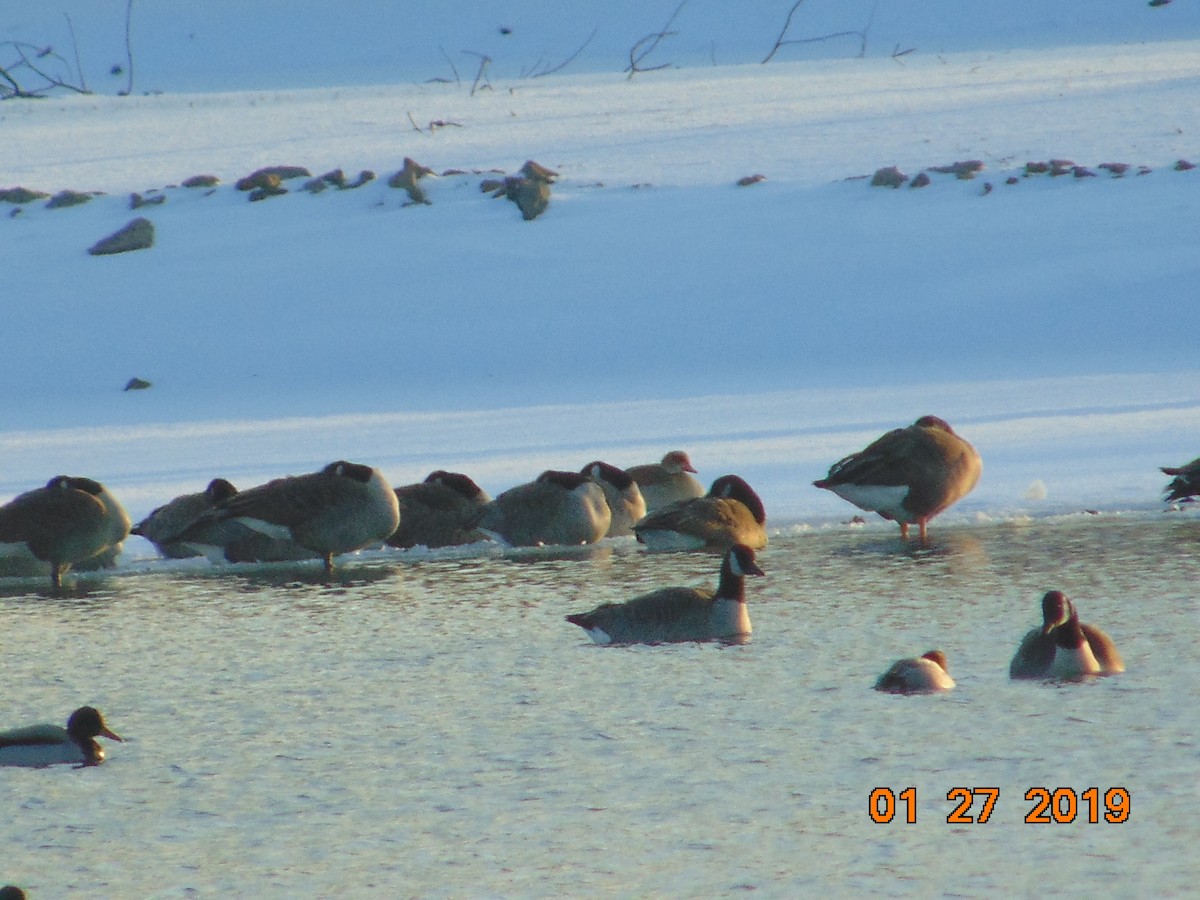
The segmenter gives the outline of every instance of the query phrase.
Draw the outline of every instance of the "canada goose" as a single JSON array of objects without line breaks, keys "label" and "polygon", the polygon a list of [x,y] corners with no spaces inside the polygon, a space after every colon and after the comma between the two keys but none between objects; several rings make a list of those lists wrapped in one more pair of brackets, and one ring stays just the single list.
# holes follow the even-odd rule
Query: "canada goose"
[{"label": "canada goose", "polygon": [[631,467],[625,470],[638,484],[646,504],[647,512],[651,513],[671,503],[704,496],[705,492],[703,485],[692,473],[696,472],[687,453],[681,450],[673,450],[664,455],[660,463],[644,464]]},{"label": "canada goose", "polygon": [[1028,632],[1023,639],[1010,665],[1010,679],[1074,678],[1094,674],[1112,675],[1125,671],[1124,662],[1112,639],[1099,627],[1080,623],[1075,605],[1060,591],[1048,591],[1043,598],[1043,625]]},{"label": "canada goose", "polygon": [[586,465],[580,472],[593,478],[603,490],[611,512],[611,522],[606,536],[613,537],[633,535],[633,525],[646,515],[646,505],[638,485],[628,473],[618,467],[602,461],[595,461]]},{"label": "canada goose", "polygon": [[238,493],[237,488],[224,478],[215,478],[209,482],[204,491],[182,495],[155,509],[146,517],[134,526],[131,533],[148,539],[164,557],[180,559],[201,555],[195,546],[180,540],[180,536],[202,516],[224,501]]},{"label": "canada goose", "polygon": [[74,763],[83,766],[98,766],[105,758],[105,751],[93,738],[100,736],[120,742],[121,738],[107,727],[100,712],[93,707],[85,706],[72,712],[65,729],[60,726],[49,724],[36,725],[0,732],[0,766],[44,767],[57,764]]},{"label": "canada goose", "polygon": [[622,603],[606,603],[587,613],[567,615],[566,621],[582,627],[596,644],[649,643],[744,639],[751,634],[752,628],[745,601],[744,577],[765,575],[756,561],[753,548],[737,543],[728,549],[722,561],[717,588],[668,587],[653,591]]},{"label": "canada goose", "polygon": [[546,470],[536,480],[505,490],[481,509],[474,525],[493,539],[512,546],[571,545],[594,543],[605,537],[611,522],[611,512],[601,487],[590,477],[574,472]]},{"label": "canada goose", "polygon": [[21,494],[0,508],[0,556],[6,556],[18,565],[31,556],[49,565],[52,585],[60,588],[62,574],[72,566],[82,566],[94,561],[96,565],[108,565],[121,549],[123,542],[130,532],[130,520],[122,506],[102,484],[90,478],[60,475],[50,479],[45,486]]},{"label": "canada goose", "polygon": [[945,654],[940,650],[932,650],[919,657],[902,659],[893,664],[886,673],[879,678],[875,686],[878,691],[901,694],[932,693],[951,690],[956,686],[949,674]]},{"label": "canada goose", "polygon": [[[237,557],[254,556],[253,550],[237,545],[248,536],[239,529],[224,530],[221,523],[234,523],[273,540],[290,542],[322,559],[327,571],[332,570],[334,556],[385,541],[399,526],[399,509],[395,493],[382,474],[371,466],[338,460],[316,473],[279,478],[228,497],[207,513],[182,535],[181,540],[201,544],[207,541],[233,541],[224,545],[225,557],[240,561],[249,561]],[[272,542],[271,550],[281,546]]]},{"label": "canada goose", "polygon": [[1161,467],[1161,471],[1165,474],[1174,477],[1164,490],[1164,499],[1168,502],[1187,502],[1194,501],[1200,494],[1200,457],[1183,466],[1179,467]]},{"label": "canada goose", "polygon": [[434,548],[473,543],[484,540],[484,535],[469,525],[490,498],[468,475],[437,470],[429,474],[423,482],[402,486],[395,489],[400,511],[400,527],[386,540],[389,545],[402,548],[421,546]]},{"label": "canada goose", "polygon": [[849,455],[833,465],[826,478],[813,482],[816,487],[829,490],[862,509],[875,512],[885,518],[899,523],[902,538],[907,538],[909,524],[918,523],[920,540],[927,540],[927,522],[974,489],[982,470],[982,461],[976,450],[954,432],[950,425],[936,416],[924,416],[910,426],[889,431],[860,452]]},{"label": "canada goose", "polygon": [[745,480],[736,475],[724,475],[715,480],[706,496],[676,502],[649,514],[633,527],[638,538],[651,551],[708,549],[722,551],[735,544],[744,544],[754,549],[762,549],[767,543],[765,508],[761,499]]}]

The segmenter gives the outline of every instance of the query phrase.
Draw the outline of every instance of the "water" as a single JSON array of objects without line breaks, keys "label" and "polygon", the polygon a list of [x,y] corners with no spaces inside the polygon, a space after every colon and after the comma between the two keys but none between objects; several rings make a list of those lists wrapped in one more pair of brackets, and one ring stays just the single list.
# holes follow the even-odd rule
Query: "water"
[{"label": "water", "polygon": [[[0,728],[59,718],[86,702],[99,706],[126,744],[108,743],[109,760],[97,769],[0,770],[0,876],[39,897],[374,896],[460,897],[714,895],[746,891],[786,898],[804,893],[973,896],[1095,891],[1117,896],[1191,894],[1200,842],[1196,695],[1200,521],[1188,514],[1096,517],[933,529],[931,549],[912,551],[886,526],[779,534],[759,557],[769,577],[748,583],[755,635],[747,645],[595,648],[562,615],[666,584],[715,583],[717,558],[699,554],[647,556],[626,540],[581,552],[444,556],[379,553],[348,560],[329,583],[315,566],[217,568],[165,562],[104,577],[79,577],[66,597],[48,597],[39,582],[0,581]],[[1059,587],[1116,640],[1129,668],[1124,675],[1071,686],[1008,681],[1006,667],[1022,634],[1039,621],[1041,593]],[[1084,805],[1074,823],[1026,824],[1027,789],[1127,788],[1132,806],[1125,824],[1088,823]],[[870,690],[890,661],[936,647],[946,650],[958,688],[944,697],[895,697]],[[872,788],[916,789],[915,822],[873,823],[867,813]],[[954,787],[1000,789],[988,823],[947,824]]]}]

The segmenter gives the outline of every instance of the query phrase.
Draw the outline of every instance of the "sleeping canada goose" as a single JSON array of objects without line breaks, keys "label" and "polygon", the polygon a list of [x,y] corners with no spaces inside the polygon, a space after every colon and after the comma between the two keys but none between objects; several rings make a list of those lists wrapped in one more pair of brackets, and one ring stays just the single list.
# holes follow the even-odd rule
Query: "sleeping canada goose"
[{"label": "sleeping canada goose", "polygon": [[429,474],[423,482],[402,486],[395,489],[400,511],[400,526],[387,540],[388,544],[402,548],[421,546],[434,548],[474,543],[485,539],[483,534],[475,530],[470,524],[482,508],[491,498],[467,475],[438,470]]},{"label": "sleeping canada goose", "polygon": [[251,561],[244,557],[264,558],[249,540],[246,529],[269,540],[268,551],[298,547],[297,553],[312,554],[323,560],[327,572],[333,568],[333,557],[385,541],[399,526],[399,510],[396,495],[379,470],[366,465],[339,460],[312,474],[279,478],[226,498],[181,536],[184,541],[199,544],[224,541],[225,556],[233,561]]},{"label": "sleeping canada goose", "polygon": [[197,522],[199,518],[213,509],[220,503],[237,493],[236,486],[222,478],[214,478],[207,486],[204,491],[182,495],[155,509],[132,529],[131,533],[145,538],[151,542],[164,557],[180,559],[200,555],[194,546],[180,540],[180,536]]},{"label": "sleeping canada goose", "polygon": [[505,490],[482,508],[474,524],[491,538],[511,546],[572,545],[593,543],[605,537],[611,521],[611,512],[601,487],[591,477],[574,472],[546,470],[536,480]]},{"label": "sleeping canada goose", "polygon": [[754,549],[762,549],[767,543],[765,508],[761,499],[745,480],[736,475],[724,475],[714,481],[707,495],[699,498],[678,501],[648,515],[633,527],[638,538],[651,551],[689,550],[704,549],[722,551],[735,544],[744,544]]},{"label": "sleeping canada goose", "polygon": [[90,478],[60,475],[53,478],[43,487],[21,494],[0,508],[0,554],[18,566],[32,557],[49,564],[52,586],[60,587],[62,573],[74,566],[110,564],[130,532],[130,520],[122,506],[103,485]]},{"label": "sleeping canada goose", "polygon": [[613,537],[633,535],[633,525],[646,515],[646,505],[638,485],[628,473],[618,467],[602,461],[594,461],[583,468],[580,472],[593,478],[603,490],[611,512],[611,522],[606,536]]}]

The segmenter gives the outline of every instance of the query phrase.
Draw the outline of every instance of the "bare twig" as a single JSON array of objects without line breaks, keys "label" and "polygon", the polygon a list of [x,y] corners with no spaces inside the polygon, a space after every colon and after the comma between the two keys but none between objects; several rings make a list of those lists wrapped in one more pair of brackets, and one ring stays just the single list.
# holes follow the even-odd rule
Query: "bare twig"
[{"label": "bare twig", "polygon": [[845,37],[859,37],[860,44],[859,58],[865,57],[868,33],[872,25],[877,7],[877,3],[873,6],[869,15],[867,25],[861,30],[850,30],[833,33],[817,37],[798,39],[786,39],[794,15],[804,0],[796,0],[787,15],[782,29],[773,47],[762,61],[763,64],[769,62],[783,46],[823,42],[827,40]]},{"label": "bare twig", "polygon": [[493,61],[490,56],[472,51],[462,51],[463,53],[475,56],[480,59],[480,64],[470,91],[470,96],[474,96],[482,81],[485,88],[492,89],[492,86],[485,76],[486,68]]},{"label": "bare twig", "polygon": [[438,46],[440,51],[448,63],[454,76],[454,81],[456,85],[461,83],[458,71],[451,58],[442,47]]},{"label": "bare twig", "polygon": [[86,81],[82,67],[79,52],[78,45],[70,16],[64,13],[71,39],[75,60],[76,70],[78,74],[79,83],[86,93],[90,93],[87,89]]},{"label": "bare twig", "polygon": [[418,132],[418,133],[422,133],[422,129],[418,126],[411,113],[412,112],[406,112],[407,116],[414,130]]},{"label": "bare twig", "polygon": [[133,0],[127,0],[127,5],[125,25],[125,41],[127,60],[127,82],[125,90],[119,93],[123,96],[127,96],[132,93],[133,77],[133,59],[131,39],[131,23]]},{"label": "bare twig", "polygon": [[536,64],[529,72],[528,77],[532,78],[541,77],[553,74],[560,71],[573,62],[588,45],[596,35],[598,28],[594,28],[592,32],[584,42],[571,54],[564,60],[556,66],[539,70]]},{"label": "bare twig", "polygon": [[[25,48],[29,47],[37,50],[36,57],[40,59],[48,57],[53,58],[68,68],[66,61],[49,47],[38,49],[32,45],[9,42],[19,55],[21,61],[18,65],[24,66],[47,82],[45,86],[26,91],[21,89],[14,95],[26,98],[43,96],[46,91],[59,87],[82,94],[91,93],[86,88],[71,84],[41,69],[26,55]],[[9,66],[9,72],[15,66]],[[13,81],[10,73],[8,79]]]},{"label": "bare twig", "polygon": [[638,71],[651,71],[668,68],[670,63],[646,67],[641,66],[642,61],[654,51],[662,41],[671,36],[677,35],[676,31],[669,30],[688,0],[681,0],[661,30],[644,37],[634,44],[630,51],[630,63],[626,70],[630,80]]}]

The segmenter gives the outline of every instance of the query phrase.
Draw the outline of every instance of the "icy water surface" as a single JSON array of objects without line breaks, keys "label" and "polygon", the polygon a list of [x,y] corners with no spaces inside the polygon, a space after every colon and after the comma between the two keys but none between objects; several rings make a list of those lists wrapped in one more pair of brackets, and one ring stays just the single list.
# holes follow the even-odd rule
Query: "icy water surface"
[{"label": "icy water surface", "polygon": [[[0,881],[21,884],[35,897],[378,896],[458,897],[853,894],[982,896],[1096,892],[1119,896],[1191,894],[1200,865],[1198,660],[1200,523],[1193,514],[1097,517],[934,530],[930,549],[906,548],[889,528],[779,534],[759,557],[769,577],[748,582],[754,638],[743,646],[594,647],[562,615],[663,585],[714,582],[718,560],[702,554],[647,556],[628,541],[579,552],[459,557],[377,555],[348,560],[329,584],[315,567],[218,568],[183,566],[76,579],[67,597],[49,597],[38,582],[0,581],[0,728],[59,718],[86,702],[99,706],[127,743],[108,743],[109,760],[95,769],[0,770]],[[1021,634],[1039,622],[1041,594],[1060,587],[1118,642],[1129,670],[1120,676],[1071,685],[1009,682],[1007,666]],[[959,688],[944,697],[895,697],[870,689],[891,660],[943,648]],[[955,789],[999,789],[988,821],[948,824]],[[1059,792],[1059,818],[1077,797],[1075,821],[1027,823],[1035,787]],[[1103,798],[1114,787],[1130,796],[1127,822],[1106,822]],[[897,799],[891,823],[872,822],[870,800],[882,819],[888,791]],[[1091,787],[1101,800],[1095,824],[1083,795]],[[964,816],[979,818],[986,795],[980,791]]]}]

